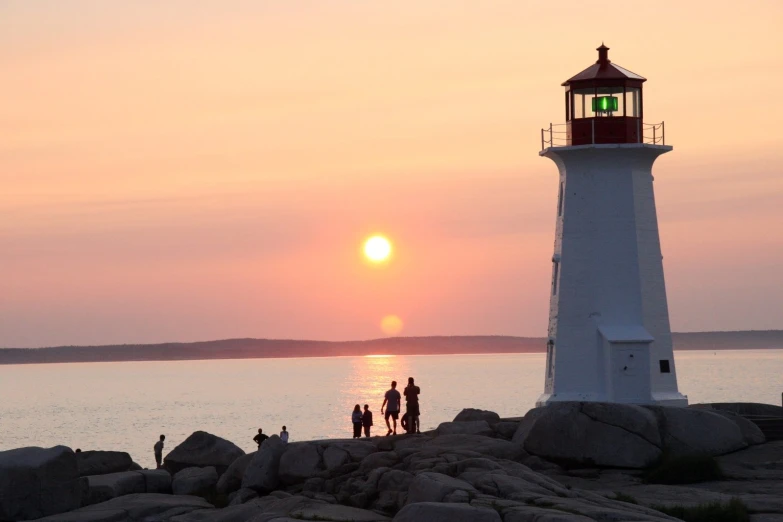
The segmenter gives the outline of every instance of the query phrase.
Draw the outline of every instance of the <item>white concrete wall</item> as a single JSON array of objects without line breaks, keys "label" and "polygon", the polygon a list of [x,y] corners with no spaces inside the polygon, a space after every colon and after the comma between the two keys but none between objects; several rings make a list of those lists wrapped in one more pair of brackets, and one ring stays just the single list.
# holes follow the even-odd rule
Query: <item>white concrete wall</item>
[{"label": "white concrete wall", "polygon": [[[652,397],[639,397],[639,403],[658,401],[685,403],[685,398],[678,393],[672,349],[651,171],[656,156],[669,151],[671,147],[636,144],[621,145],[594,145],[550,148],[543,154],[556,162],[560,173],[560,182],[564,183],[562,214],[557,220],[554,255],[560,259],[557,289],[550,301],[549,337],[555,340],[553,378],[545,378],[545,392],[538,401],[542,403],[554,400],[608,401],[613,397],[605,351],[598,330],[599,325],[641,327],[649,332],[655,340],[650,344],[649,365]],[[659,359],[670,360],[671,374],[660,374]]]}]

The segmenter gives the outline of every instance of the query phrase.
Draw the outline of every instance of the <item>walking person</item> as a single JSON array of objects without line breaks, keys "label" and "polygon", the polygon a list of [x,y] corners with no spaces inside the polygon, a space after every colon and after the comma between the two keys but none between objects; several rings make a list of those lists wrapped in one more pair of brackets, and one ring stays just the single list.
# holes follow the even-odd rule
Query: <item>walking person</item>
[{"label": "walking person", "polygon": [[419,401],[418,397],[420,393],[420,388],[414,384],[414,377],[409,377],[408,382],[408,386],[405,388],[404,393],[406,400],[406,413],[409,417],[407,421],[409,422],[408,433],[420,433],[419,415],[420,415]]},{"label": "walking person", "polygon": [[286,426],[282,426],[282,430],[280,433],[280,438],[282,442],[287,443],[289,438],[289,434],[287,430]]},{"label": "walking person", "polygon": [[[397,421],[400,409],[401,395],[396,389],[397,382],[392,380],[391,389],[386,392],[383,404],[381,408],[381,414],[384,415],[388,431],[386,435],[396,434]],[[389,421],[390,416],[393,421],[393,429]],[[386,407],[386,413],[384,414],[384,407]]]},{"label": "walking person", "polygon": [[353,434],[353,438],[360,438],[362,430],[362,413],[360,405],[356,404],[352,413]]},{"label": "walking person", "polygon": [[258,444],[259,451],[264,440],[268,439],[267,435],[263,434],[262,429],[263,428],[259,428],[257,433],[252,440]]},{"label": "walking person", "polygon": [[154,448],[154,454],[156,462],[157,469],[160,469],[162,464],[162,454],[164,446],[165,435],[161,434],[159,438],[159,441],[155,443]]},{"label": "walking person", "polygon": [[371,426],[373,426],[373,418],[372,413],[369,409],[369,405],[365,404],[364,407],[364,411],[362,415],[362,424],[364,431],[365,437],[370,437]]}]

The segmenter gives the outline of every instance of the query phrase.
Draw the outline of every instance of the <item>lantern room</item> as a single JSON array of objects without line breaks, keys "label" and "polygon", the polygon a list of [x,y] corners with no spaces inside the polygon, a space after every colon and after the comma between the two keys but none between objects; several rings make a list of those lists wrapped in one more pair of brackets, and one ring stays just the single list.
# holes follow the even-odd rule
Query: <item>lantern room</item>
[{"label": "lantern room", "polygon": [[602,44],[597,50],[599,55],[596,63],[571,78],[562,84],[565,88],[566,140],[569,145],[628,143],[639,143],[644,142],[642,85],[647,79],[609,61],[608,53],[609,48]]}]

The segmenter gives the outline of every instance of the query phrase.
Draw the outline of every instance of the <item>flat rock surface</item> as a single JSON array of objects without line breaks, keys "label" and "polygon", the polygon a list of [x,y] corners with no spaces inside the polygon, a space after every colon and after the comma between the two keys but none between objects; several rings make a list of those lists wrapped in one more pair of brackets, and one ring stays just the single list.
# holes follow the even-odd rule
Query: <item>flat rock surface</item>
[{"label": "flat rock surface", "polygon": [[495,511],[490,509],[474,507],[467,504],[447,504],[431,502],[423,502],[405,506],[394,518],[394,522],[502,522],[500,515]]},{"label": "flat rock surface", "polygon": [[125,452],[109,451],[83,451],[75,454],[80,476],[89,476],[121,472],[130,470],[133,462],[129,454]]},{"label": "flat rock surface", "polygon": [[212,505],[198,497],[161,494],[148,494],[144,493],[125,496],[116,498],[103,503],[82,508],[69,512],[40,519],[41,522],[140,522],[150,520],[166,520],[175,514],[180,514],[199,509],[213,509]]}]

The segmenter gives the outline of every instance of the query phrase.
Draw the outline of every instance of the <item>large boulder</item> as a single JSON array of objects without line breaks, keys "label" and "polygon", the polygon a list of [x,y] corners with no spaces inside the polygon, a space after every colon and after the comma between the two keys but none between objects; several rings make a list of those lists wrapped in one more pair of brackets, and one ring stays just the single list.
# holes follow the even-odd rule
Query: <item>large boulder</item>
[{"label": "large boulder", "polygon": [[360,466],[360,470],[365,472],[382,467],[391,467],[398,463],[400,459],[397,453],[393,451],[384,451],[375,453],[369,455],[362,460]]},{"label": "large boulder", "polygon": [[325,468],[330,471],[338,468],[344,464],[350,461],[350,455],[346,450],[333,446],[329,446],[324,451],[323,456],[323,460]]},{"label": "large boulder", "polygon": [[195,510],[202,510],[214,508],[206,500],[192,496],[182,496],[163,494],[150,494],[144,493],[118,497],[103,503],[84,507],[70,512],[43,518],[35,522],[133,522],[162,521],[167,520],[176,515],[186,514]]},{"label": "large boulder", "polygon": [[36,447],[29,447],[0,452],[0,520],[10,520],[17,521],[34,519],[65,512],[78,508],[82,498],[82,492],[76,457],[72,450],[63,445],[47,449]]},{"label": "large boulder", "polygon": [[273,435],[264,441],[259,449],[253,456],[246,468],[241,481],[241,488],[245,488],[252,489],[261,493],[268,493],[276,489],[280,481],[279,476],[281,457],[289,448],[295,446],[283,442],[277,435]]},{"label": "large boulder", "polygon": [[291,520],[326,520],[336,522],[385,522],[390,520],[389,517],[366,510],[342,505],[336,505],[325,503],[318,503],[312,502],[290,511],[289,516]]},{"label": "large boulder", "polygon": [[457,422],[486,421],[490,426],[500,422],[500,416],[496,413],[491,411],[471,408],[464,409],[454,418],[453,422]]},{"label": "large boulder", "polygon": [[408,504],[394,516],[393,522],[420,522],[424,521],[431,522],[503,522],[497,511],[489,509],[475,507],[465,504],[448,504],[432,502],[421,502],[423,503]]},{"label": "large boulder", "polygon": [[80,476],[90,476],[122,472],[131,470],[134,463],[128,453],[116,451],[83,451],[76,454],[77,463]]},{"label": "large boulder", "polygon": [[474,421],[450,422],[444,422],[439,425],[436,430],[436,434],[440,435],[466,434],[477,435],[490,436],[494,435],[494,431],[485,420],[476,420]]},{"label": "large boulder", "polygon": [[180,471],[173,476],[172,485],[172,490],[175,495],[184,495],[205,496],[211,493],[215,490],[218,480],[218,475],[216,469],[212,466],[203,468],[191,467]]},{"label": "large boulder", "polygon": [[523,449],[521,445],[509,441],[478,435],[460,435],[459,434],[438,436],[433,439],[425,439],[419,448],[433,452],[444,453],[466,451],[470,451],[495,458],[511,460],[519,460],[529,456]]},{"label": "large boulder", "polygon": [[753,422],[744,417],[738,415],[728,411],[718,410],[712,410],[712,412],[720,415],[734,422],[739,427],[746,444],[751,445],[761,444],[766,442],[766,437],[760,428]]},{"label": "large boulder", "polygon": [[146,492],[146,483],[145,476],[138,472],[134,471],[126,471],[122,472],[91,476],[87,477],[89,484],[89,497],[86,505],[96,504],[107,501],[114,498],[131,494]]},{"label": "large boulder", "polygon": [[469,502],[470,498],[470,494],[474,494],[478,492],[472,485],[464,481],[440,473],[426,472],[417,474],[410,485],[408,492],[407,503],[410,504],[420,502]]},{"label": "large boulder", "polygon": [[220,477],[217,486],[217,493],[226,494],[239,490],[241,488],[243,477],[248,466],[258,452],[246,454],[236,459]]},{"label": "large boulder", "polygon": [[172,493],[172,477],[166,470],[162,469],[157,470],[145,470],[135,471],[143,477],[144,477],[146,493]]},{"label": "large boulder", "polygon": [[172,475],[186,468],[193,467],[206,467],[211,466],[215,467],[218,475],[222,475],[235,460],[246,453],[232,442],[202,431],[196,431],[183,442],[166,455],[164,462],[164,466]]},{"label": "large boulder", "polygon": [[294,443],[288,445],[287,449],[282,455],[279,461],[279,477],[281,482],[287,485],[291,485],[302,482],[308,478],[312,477],[323,470],[321,458],[316,445],[308,443]]},{"label": "large boulder", "polygon": [[348,455],[350,460],[356,462],[363,460],[366,457],[378,451],[378,449],[373,443],[366,441],[342,441],[330,442],[326,445],[326,449],[331,448],[339,449],[345,451]]},{"label": "large boulder", "polygon": [[528,453],[552,460],[574,462],[587,465],[628,468],[644,468],[661,456],[662,446],[655,415],[645,408],[622,404],[562,402],[533,410],[523,419],[513,440],[522,443]]},{"label": "large boulder", "polygon": [[377,491],[378,495],[374,505],[375,508],[386,512],[396,512],[407,502],[407,495],[411,484],[414,479],[414,475],[410,473],[400,470],[387,470],[381,475],[377,484]]},{"label": "large boulder", "polygon": [[722,415],[705,409],[683,408],[659,406],[646,406],[647,409],[655,414],[663,440],[663,444],[672,455],[699,455],[718,456],[747,447],[742,431],[737,423]]}]

